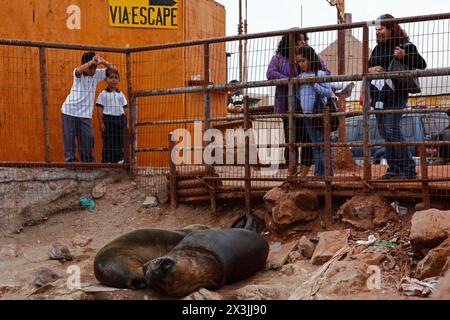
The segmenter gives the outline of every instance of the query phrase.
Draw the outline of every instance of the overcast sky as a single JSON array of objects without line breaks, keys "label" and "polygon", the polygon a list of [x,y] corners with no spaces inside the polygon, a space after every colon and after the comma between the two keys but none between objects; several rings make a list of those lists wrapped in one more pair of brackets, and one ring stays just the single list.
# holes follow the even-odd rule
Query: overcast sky
[{"label": "overcast sky", "polygon": [[[330,6],[326,0],[247,0],[248,8],[248,29],[249,33],[279,30],[294,27],[301,27],[301,7],[303,7],[303,27],[309,27],[333,24],[337,23],[337,16],[335,7]],[[378,16],[384,13],[389,13],[396,17],[402,17],[429,14],[436,14],[450,11],[450,0],[345,0],[346,13],[352,13],[354,22],[373,20]],[[227,35],[237,35],[238,13],[238,8],[239,0],[215,0],[226,7]],[[242,0],[244,4],[246,0]]]}]

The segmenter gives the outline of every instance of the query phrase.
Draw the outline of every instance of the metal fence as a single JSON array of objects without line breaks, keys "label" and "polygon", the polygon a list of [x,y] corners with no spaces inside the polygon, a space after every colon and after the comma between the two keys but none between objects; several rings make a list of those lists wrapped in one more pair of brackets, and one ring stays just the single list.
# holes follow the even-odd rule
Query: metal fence
[{"label": "metal fence", "polygon": [[[377,192],[386,196],[421,200],[427,208],[431,199],[450,196],[450,136],[448,118],[450,111],[450,13],[391,20],[401,24],[427,65],[427,69],[398,72],[368,73],[368,61],[376,44],[375,29],[379,24],[375,21],[306,28],[125,49],[0,40],[1,57],[0,75],[5,81],[0,84],[0,105],[2,109],[0,135],[3,147],[0,152],[0,166],[55,166],[92,168],[99,167],[124,167],[139,175],[148,177],[148,192],[170,192],[173,207],[180,202],[210,201],[214,210],[221,199],[243,198],[250,214],[253,196],[260,196],[275,186],[286,185],[311,189],[324,197],[327,211],[332,212],[332,196],[350,196],[360,192]],[[129,105],[128,118],[130,131],[125,132],[125,164],[88,163],[64,163],[62,157],[61,124],[61,105],[70,88],[73,68],[78,65],[82,51],[95,50],[117,66],[121,73],[120,89],[127,94]],[[300,112],[296,101],[300,88],[306,90],[316,83],[337,85],[351,82],[356,84],[348,97],[339,99],[339,109],[336,113],[326,109],[323,113],[307,114]],[[370,100],[378,80],[394,80],[415,77],[420,79],[421,93],[409,95],[406,108],[376,110]],[[308,43],[326,62],[333,75],[327,76],[296,77],[296,35],[306,32],[309,38]],[[266,80],[267,68],[283,36],[288,38],[288,77]],[[314,163],[304,174],[296,152],[310,146],[323,153],[324,175],[318,177]],[[395,116],[402,118],[400,127],[405,141],[385,141],[379,127],[381,117]],[[396,175],[389,180],[379,179],[387,170],[386,158],[399,166],[412,160],[416,175],[404,179]],[[299,123],[317,123],[310,119],[324,119],[320,128],[324,138],[314,142],[300,141]],[[276,87],[286,90],[287,110],[281,113],[274,109]],[[230,97],[238,89],[244,98],[241,110],[227,107]],[[95,146],[94,153],[98,162],[101,154],[101,135],[94,115]],[[333,132],[333,118],[339,118],[339,129]]]}]

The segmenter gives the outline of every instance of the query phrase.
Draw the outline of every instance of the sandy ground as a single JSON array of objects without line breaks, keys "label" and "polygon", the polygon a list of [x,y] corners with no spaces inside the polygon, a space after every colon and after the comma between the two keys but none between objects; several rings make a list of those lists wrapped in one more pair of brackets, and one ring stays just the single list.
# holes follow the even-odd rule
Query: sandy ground
[{"label": "sandy ground", "polygon": [[[85,299],[168,299],[148,290],[135,291],[123,290],[74,295],[70,293],[64,295],[50,291],[30,295],[34,290],[34,272],[40,267],[49,267],[58,273],[62,278],[59,282],[64,282],[69,275],[66,271],[72,265],[80,266],[82,283],[97,283],[93,273],[93,262],[96,252],[104,245],[121,234],[139,228],[161,228],[174,229],[193,224],[202,224],[211,227],[229,227],[236,218],[243,213],[243,202],[221,203],[216,214],[211,213],[208,204],[192,206],[180,205],[178,209],[172,211],[168,205],[154,208],[141,208],[145,195],[135,183],[126,179],[107,186],[107,193],[95,203],[95,208],[93,212],[82,209],[50,217],[44,224],[25,227],[20,234],[0,234],[0,242],[3,249],[0,259],[0,299],[57,299],[62,298]],[[225,298],[232,299],[287,299],[298,286],[309,278],[319,268],[310,264],[309,260],[304,259],[285,265],[277,270],[264,270],[249,279],[223,287],[215,292]],[[381,290],[369,291],[364,289],[355,293],[329,296],[318,294],[315,298],[324,299],[406,299],[394,288],[400,273],[406,272],[399,262],[398,268],[392,269],[394,281],[383,283]],[[269,243],[279,241],[284,244],[298,239],[304,234],[310,235],[318,231],[328,229],[341,229],[346,226],[331,223],[331,217],[322,216],[312,224],[287,230],[280,234],[268,234]],[[64,263],[48,259],[48,247],[55,242],[67,245],[75,259]],[[71,242],[79,236],[89,237],[93,239],[86,247],[75,247]],[[390,226],[392,233],[408,230],[407,225]],[[351,234],[358,237],[367,239],[370,231]],[[263,210],[262,199],[258,210]]]}]

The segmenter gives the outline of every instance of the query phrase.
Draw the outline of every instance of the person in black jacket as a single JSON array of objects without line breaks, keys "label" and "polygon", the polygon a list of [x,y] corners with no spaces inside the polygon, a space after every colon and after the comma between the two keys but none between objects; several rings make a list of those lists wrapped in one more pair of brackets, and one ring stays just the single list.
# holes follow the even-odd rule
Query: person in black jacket
[{"label": "person in black jacket", "polygon": [[[376,29],[377,44],[373,51],[368,64],[368,72],[372,73],[387,72],[392,59],[397,59],[410,69],[425,69],[427,64],[418,52],[416,46],[410,42],[406,32],[400,27],[398,23],[384,21],[395,18],[389,14],[385,14],[376,19],[381,23]],[[408,98],[408,93],[396,86],[396,79],[371,80],[371,95],[372,105],[375,110],[390,109],[400,109],[406,107]],[[417,175],[414,161],[411,154],[408,150],[407,146],[386,146],[386,159],[389,167],[387,171],[380,179],[414,179]],[[378,129],[381,136],[388,142],[400,142],[405,141],[402,135],[401,126],[402,114],[377,114],[376,116]]]}]

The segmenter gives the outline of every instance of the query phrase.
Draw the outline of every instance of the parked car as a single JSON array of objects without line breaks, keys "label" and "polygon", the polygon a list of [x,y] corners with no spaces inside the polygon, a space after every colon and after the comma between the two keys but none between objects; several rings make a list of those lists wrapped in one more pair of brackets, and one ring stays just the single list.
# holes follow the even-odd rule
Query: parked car
[{"label": "parked car", "polygon": [[[450,144],[450,139],[449,116],[443,112],[433,112],[431,113],[413,113],[403,114],[401,129],[403,135],[406,141],[449,141]],[[345,142],[362,142],[363,138],[363,120],[362,116],[347,117],[345,122],[346,130]],[[444,145],[442,146],[431,146],[426,148],[428,157],[437,157],[446,162],[450,161],[450,145]],[[379,135],[375,115],[370,115],[369,120],[369,142],[382,142],[385,140]],[[378,164],[385,156],[385,147],[381,146],[371,146],[370,152],[373,163]],[[363,147],[351,147],[352,154],[355,159],[361,159],[363,156]],[[419,156],[418,147],[414,146],[407,146],[413,156]],[[337,141],[337,133],[333,133],[332,137],[332,141]]]}]

